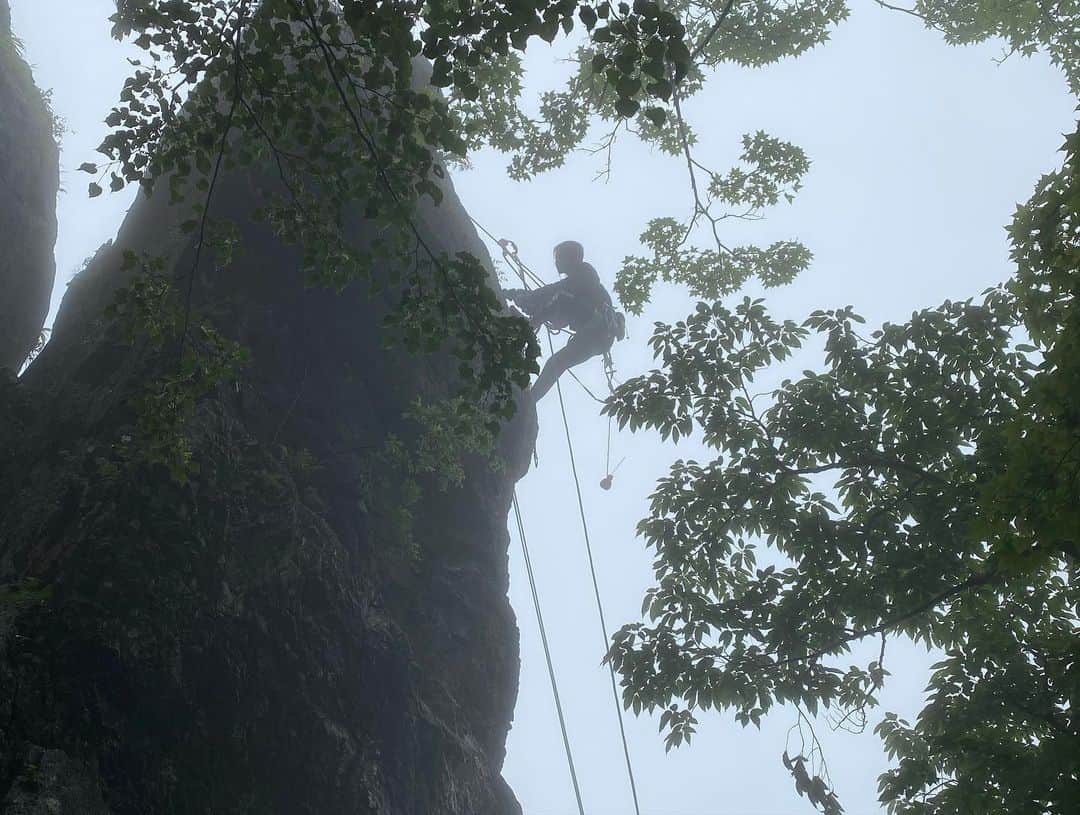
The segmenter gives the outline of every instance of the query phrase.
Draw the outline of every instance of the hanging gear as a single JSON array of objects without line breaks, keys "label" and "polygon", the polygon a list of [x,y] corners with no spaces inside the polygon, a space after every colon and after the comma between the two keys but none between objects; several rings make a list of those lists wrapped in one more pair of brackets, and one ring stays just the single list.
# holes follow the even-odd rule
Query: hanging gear
[{"label": "hanging gear", "polygon": [[611,304],[607,304],[603,310],[603,316],[609,333],[614,337],[616,341],[622,341],[626,335],[626,327],[625,316],[622,312],[616,311]]},{"label": "hanging gear", "polygon": [[611,467],[611,426],[612,418],[609,414],[608,420],[607,435],[607,441],[605,457],[605,465],[604,469],[606,474],[600,481],[600,487],[606,491],[611,489],[613,481],[614,474],[625,460],[624,456],[618,463],[613,470]]}]

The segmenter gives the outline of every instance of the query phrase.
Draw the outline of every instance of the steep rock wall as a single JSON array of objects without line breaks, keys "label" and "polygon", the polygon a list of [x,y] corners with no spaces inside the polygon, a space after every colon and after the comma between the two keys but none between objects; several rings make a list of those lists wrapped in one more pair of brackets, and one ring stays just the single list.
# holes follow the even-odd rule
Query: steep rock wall
[{"label": "steep rock wall", "polygon": [[3,192],[3,201],[0,205],[0,231],[4,244],[0,257],[0,368],[18,369],[37,343],[48,309],[55,276],[54,246],[57,227],[55,205],[59,182],[58,148],[53,138],[51,114],[12,36],[8,0],[0,0],[0,188]]},{"label": "steep rock wall", "polygon": [[[124,453],[134,428],[131,402],[166,361],[101,317],[115,287],[124,281],[122,250],[163,252],[178,276],[190,269],[194,248],[162,193],[136,202],[120,232],[69,287],[49,345],[22,379],[0,382],[0,501],[0,803],[1,815],[57,811],[117,815],[160,813],[507,815],[521,811],[499,773],[517,689],[517,630],[507,598],[507,513],[513,483],[528,465],[536,416],[523,410],[501,437],[498,468],[470,460],[463,486],[445,493],[428,485],[415,513],[416,552],[404,551],[380,518],[393,514],[393,489],[373,488],[372,457],[388,433],[410,434],[401,412],[418,393],[434,399],[448,391],[448,360],[385,350],[379,323],[387,302],[354,285],[340,294],[304,286],[297,249],[283,245],[252,217],[253,190],[271,179],[253,174],[224,177],[215,194],[213,214],[239,223],[248,250],[224,273],[205,263],[194,284],[194,311],[252,350],[244,376],[202,403],[189,430],[199,470],[183,487]],[[442,205],[420,213],[420,230],[435,247],[487,256],[450,185]],[[364,243],[369,227],[359,217],[349,226],[354,240]]]}]

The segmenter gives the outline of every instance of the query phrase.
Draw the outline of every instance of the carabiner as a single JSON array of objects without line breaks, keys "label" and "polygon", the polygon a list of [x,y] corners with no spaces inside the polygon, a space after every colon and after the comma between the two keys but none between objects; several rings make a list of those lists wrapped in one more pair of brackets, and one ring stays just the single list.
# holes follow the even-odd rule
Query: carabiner
[{"label": "carabiner", "polygon": [[503,257],[511,258],[516,261],[518,258],[518,248],[515,242],[509,239],[502,238],[497,241],[502,251]]}]

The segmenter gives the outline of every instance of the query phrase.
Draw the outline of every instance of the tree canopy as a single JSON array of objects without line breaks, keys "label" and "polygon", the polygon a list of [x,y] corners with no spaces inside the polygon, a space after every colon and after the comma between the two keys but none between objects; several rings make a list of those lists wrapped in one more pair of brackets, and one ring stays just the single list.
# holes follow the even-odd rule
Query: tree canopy
[{"label": "tree canopy", "polygon": [[[264,203],[263,214],[281,235],[305,248],[305,269],[314,282],[341,287],[361,280],[401,291],[388,325],[413,350],[452,349],[462,365],[458,413],[493,430],[513,409],[514,387],[525,384],[539,351],[525,323],[504,313],[476,258],[443,256],[426,244],[413,219],[421,199],[439,200],[444,169],[485,146],[507,153],[512,177],[526,179],[556,167],[598,131],[605,146],[630,135],[684,160],[690,215],[658,214],[642,228],[643,255],[628,255],[615,284],[623,306],[640,314],[657,280],[683,283],[700,303],[683,322],[658,326],[651,341],[659,367],[622,385],[604,408],[622,424],[675,438],[697,433],[716,454],[710,462],[678,461],[657,487],[640,534],[656,554],[656,585],[645,598],[647,622],[627,625],[615,638],[610,655],[634,710],[660,710],[670,746],[690,738],[700,710],[729,709],[745,726],[785,703],[812,715],[822,706],[839,708],[846,721],[862,722],[885,680],[889,637],[911,637],[942,649],[928,704],[914,724],[887,714],[876,728],[898,765],[880,778],[881,801],[893,812],[1074,812],[1080,804],[1076,590],[1080,441],[1080,327],[1077,315],[1080,136],[1069,137],[1063,169],[1043,179],[1010,228],[1016,277],[976,298],[918,312],[907,323],[867,331],[853,308],[814,311],[803,323],[773,321],[763,301],[724,302],[751,278],[780,285],[811,266],[812,250],[793,238],[765,246],[729,244],[725,220],[754,218],[797,194],[811,159],[797,146],[756,130],[743,135],[739,167],[708,168],[695,157],[696,135],[682,108],[720,64],[763,66],[822,45],[848,14],[844,1],[580,2],[576,0],[367,0],[118,0],[113,32],[144,49],[113,113],[89,194],[163,182],[193,209],[185,228],[226,267],[236,235],[206,216],[220,170],[269,161],[277,168],[282,188]],[[242,362],[238,352],[189,320],[183,280],[165,280],[152,259],[130,259],[147,274],[119,300],[134,326],[180,352],[176,376],[160,386],[148,433],[179,435],[193,402]],[[917,2],[909,9],[879,4],[920,18],[954,45],[1002,37],[1016,55],[1044,51],[1080,93],[1080,6],[1072,2]],[[576,68],[563,88],[546,91],[529,115],[521,51],[561,37],[574,38]],[[754,378],[815,336],[824,340],[824,365],[765,393],[754,393]],[[808,757],[784,755],[798,791],[828,813],[841,806]],[[344,213],[359,202],[385,238],[363,254],[349,244]],[[880,643],[879,657],[860,667],[843,664],[852,644],[868,638]],[[371,273],[381,259],[413,257],[412,271],[390,282]],[[183,449],[159,445],[158,460],[174,466]],[[141,297],[146,285],[166,286],[171,296]]]},{"label": "tree canopy", "polygon": [[[741,723],[755,722],[777,704],[793,704],[813,715],[826,706],[861,725],[885,680],[889,637],[910,637],[944,652],[930,679],[930,700],[913,725],[888,713],[875,729],[900,765],[880,778],[881,798],[896,812],[1071,812],[1080,802],[1077,725],[1077,563],[1080,441],[1073,356],[1077,248],[1075,228],[1080,142],[1073,136],[1065,169],[1043,181],[1034,200],[1018,212],[1012,230],[1018,278],[977,298],[921,311],[908,322],[867,332],[852,308],[814,312],[801,324],[771,320],[762,301],[745,300],[733,308],[702,303],[684,322],[658,327],[651,341],[661,367],[620,387],[608,408],[624,425],[653,428],[672,438],[698,431],[717,457],[707,462],[677,461],[658,485],[639,532],[656,554],[656,585],[645,598],[649,622],[625,626],[616,636],[611,657],[624,679],[626,700],[637,709],[660,709],[671,746],[690,738],[700,710],[731,709]],[[754,380],[814,335],[824,338],[824,366],[764,393],[754,393]],[[792,759],[797,786],[826,811],[840,811],[825,784]],[[871,638],[881,644],[876,658],[864,665],[849,664],[852,643]],[[1025,326],[1037,345],[1023,343]]]},{"label": "tree canopy", "polygon": [[[885,661],[889,637],[910,637],[944,652],[929,681],[929,702],[912,724],[888,712],[875,728],[897,765],[878,781],[882,802],[895,813],[1007,812],[1072,813],[1080,803],[1080,733],[1075,716],[1080,691],[1077,578],[1080,532],[1080,381],[1076,372],[1077,296],[1080,285],[1080,132],[1064,144],[1065,166],[1040,181],[1030,202],[1018,208],[1009,230],[1016,276],[978,297],[917,312],[909,322],[868,331],[852,308],[813,312],[803,323],[772,321],[762,301],[700,303],[684,322],[658,326],[650,341],[660,367],[621,386],[606,408],[623,426],[651,428],[673,439],[697,432],[717,456],[709,462],[677,461],[658,485],[638,532],[655,552],[656,586],[645,596],[646,623],[626,625],[616,636],[610,656],[623,677],[625,700],[636,709],[660,710],[669,746],[691,738],[699,710],[730,709],[745,726],[784,702],[815,715],[821,706],[838,709],[840,722],[863,725],[887,676]],[[814,334],[824,341],[824,367],[756,394],[754,378],[782,362]],[[838,800],[806,756],[785,757],[799,791],[826,812],[841,812]],[[870,638],[881,643],[876,660],[850,666],[851,645]]]}]

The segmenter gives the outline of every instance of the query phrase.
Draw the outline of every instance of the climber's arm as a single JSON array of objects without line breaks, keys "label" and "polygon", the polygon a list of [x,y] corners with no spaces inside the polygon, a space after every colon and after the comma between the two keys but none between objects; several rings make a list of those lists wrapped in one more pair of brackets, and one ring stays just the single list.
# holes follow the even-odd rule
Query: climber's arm
[{"label": "climber's arm", "polygon": [[546,314],[552,304],[564,293],[569,292],[568,281],[564,279],[554,283],[546,285],[534,290],[512,289],[504,292],[505,296],[513,301],[519,308],[533,317],[542,321],[546,319]]}]

